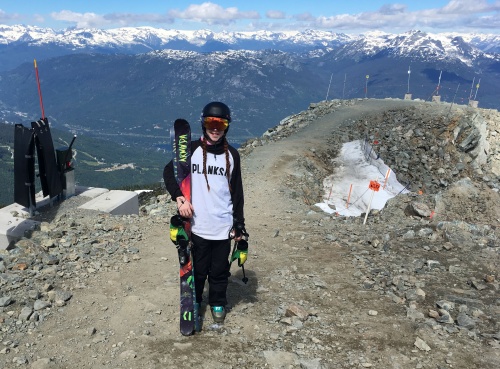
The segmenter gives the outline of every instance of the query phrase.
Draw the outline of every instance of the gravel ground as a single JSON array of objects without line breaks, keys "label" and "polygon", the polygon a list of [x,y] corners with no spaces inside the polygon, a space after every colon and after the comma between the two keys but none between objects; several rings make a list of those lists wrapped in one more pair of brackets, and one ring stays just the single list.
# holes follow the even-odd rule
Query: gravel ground
[{"label": "gravel ground", "polygon": [[[144,196],[139,216],[114,216],[76,209],[81,200],[77,196],[39,213],[40,228],[16,243],[14,248],[0,253],[0,368],[174,368],[179,367],[238,368],[500,368],[499,230],[500,210],[498,160],[499,112],[415,101],[371,100],[332,101],[312,105],[308,110],[283,120],[280,124],[241,147],[250,253],[245,268],[248,284],[242,282],[242,270],[233,264],[229,290],[230,311],[224,325],[213,324],[209,313],[204,315],[202,332],[187,338],[178,332],[178,265],[176,251],[168,236],[168,222],[175,209],[167,194]],[[366,138],[379,141],[378,153],[400,177],[400,182],[411,182],[410,193],[391,199],[383,210],[370,212],[365,225],[362,217],[343,217],[325,214],[313,204],[324,200],[324,179],[335,174],[335,158],[343,142]]]}]

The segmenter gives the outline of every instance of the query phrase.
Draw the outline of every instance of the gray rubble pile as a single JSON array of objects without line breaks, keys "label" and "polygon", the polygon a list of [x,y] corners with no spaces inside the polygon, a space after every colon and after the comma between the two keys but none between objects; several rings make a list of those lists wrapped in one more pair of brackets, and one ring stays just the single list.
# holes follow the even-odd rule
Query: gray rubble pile
[{"label": "gray rubble pile", "polygon": [[[365,138],[373,146],[375,151],[385,163],[397,173],[400,182],[409,183],[411,190],[435,193],[462,178],[469,177],[482,183],[498,191],[500,187],[500,145],[498,137],[500,133],[500,114],[495,111],[456,107],[450,110],[447,106],[431,104],[423,104],[409,109],[391,110],[382,115],[370,117],[349,128],[353,139]],[[362,132],[365,137],[359,137]],[[341,144],[338,140],[334,144]]]},{"label": "gray rubble pile", "polygon": [[[428,216],[408,215],[408,209],[428,200],[412,195],[392,199],[382,211],[371,214],[369,227],[363,226],[360,218],[336,218],[320,221],[325,240],[334,239],[348,254],[357,270],[354,276],[363,289],[376,291],[406,309],[407,317],[417,322],[422,329],[428,328],[427,335],[434,336],[438,331],[440,335],[451,335],[465,329],[465,334],[477,339],[491,340],[500,333],[500,321],[498,292],[500,288],[498,273],[500,246],[500,231],[497,225],[487,224],[475,224],[457,220],[447,221],[432,220]],[[463,207],[467,208],[471,204],[459,199]],[[500,206],[500,198],[491,205]]]},{"label": "gray rubble pile", "polygon": [[0,328],[3,335],[19,332],[30,332],[51,314],[57,313],[57,309],[71,302],[74,291],[85,288],[88,280],[94,278],[102,270],[119,270],[121,264],[132,262],[140,257],[141,241],[144,233],[152,222],[166,223],[175,210],[167,194],[150,198],[140,209],[141,216],[134,215],[116,216],[77,208],[79,199],[75,197],[69,199],[54,208],[41,210],[33,219],[41,221],[40,226],[18,241],[7,250],[0,250]]},{"label": "gray rubble pile", "polygon": [[[413,107],[390,110],[381,115],[373,115],[354,123],[348,122],[339,130],[332,132],[331,143],[328,159],[341,148],[343,143],[356,140],[365,140],[373,147],[374,151],[397,175],[400,182],[409,184],[409,188],[415,191],[435,193],[461,178],[468,177],[475,179],[498,191],[500,187],[500,112],[488,109],[480,109],[446,104],[422,103]],[[339,107],[353,105],[355,100],[332,100],[310,105],[309,109],[298,114],[285,118],[276,126],[268,130],[259,138],[249,140],[242,145],[241,150],[244,155],[254,147],[279,140],[312,123],[315,119],[332,112]]]},{"label": "gray rubble pile", "polygon": [[[360,121],[343,123],[331,134],[329,147],[313,148],[297,161],[299,174],[289,175],[283,182],[285,190],[290,197],[300,199],[310,205],[323,200],[325,192],[322,179],[331,174],[335,175],[334,159],[343,143],[355,140],[365,140],[372,146],[378,157],[396,173],[399,181],[408,185],[411,193],[391,199],[382,211],[372,210],[366,227],[362,225],[363,219],[333,216],[320,216],[321,210],[312,206],[311,217],[318,217],[318,222],[311,222],[316,232],[322,232],[325,240],[345,249],[358,271],[354,276],[363,289],[375,290],[406,310],[408,318],[416,322],[421,335],[438,342],[439,337],[462,333],[473,339],[483,339],[497,346],[500,335],[500,308],[498,272],[500,265],[500,113],[496,111],[422,102],[411,107],[389,110],[381,115],[369,115]],[[243,148],[244,153],[253,147],[281,139],[308,124],[314,124],[314,118],[331,112],[341,105],[353,102],[330,101],[311,106],[309,110],[285,119],[258,139],[248,141]]]},{"label": "gray rubble pile", "polygon": [[299,113],[287,117],[281,120],[279,124],[274,127],[270,128],[259,138],[249,139],[240,146],[239,150],[242,155],[248,154],[253,148],[276,141],[289,136],[298,130],[312,123],[316,119],[334,111],[336,109],[343,106],[350,106],[354,104],[355,100],[330,100],[317,103],[311,103],[308,109]]}]

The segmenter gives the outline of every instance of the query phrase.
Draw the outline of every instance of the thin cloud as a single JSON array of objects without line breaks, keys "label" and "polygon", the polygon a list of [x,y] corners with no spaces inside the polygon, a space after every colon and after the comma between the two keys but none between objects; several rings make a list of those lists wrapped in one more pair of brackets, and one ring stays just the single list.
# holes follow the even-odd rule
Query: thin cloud
[{"label": "thin cloud", "polygon": [[232,7],[224,8],[217,4],[209,2],[205,2],[199,5],[197,4],[190,5],[184,11],[174,10],[168,11],[169,17],[192,21],[214,25],[227,25],[238,20],[247,19],[260,19],[259,13],[255,11],[243,12],[239,11],[237,7]]},{"label": "thin cloud", "polygon": [[486,16],[482,17],[472,20],[470,24],[469,25],[470,28],[477,29],[487,29],[496,30],[500,29],[500,16],[496,15],[497,16]]},{"label": "thin cloud", "polygon": [[379,10],[380,13],[389,15],[400,14],[406,12],[407,6],[403,4],[387,4],[382,6]]},{"label": "thin cloud", "polygon": [[145,22],[148,23],[166,24],[170,24],[174,23],[175,19],[168,15],[154,14],[146,14],[124,13],[111,13],[104,16],[105,19],[111,22],[126,25],[130,25],[141,24]]},{"label": "thin cloud", "polygon": [[63,11],[51,13],[51,17],[56,20],[65,22],[73,24],[78,28],[98,28],[108,26],[114,23],[105,18],[105,16],[90,12],[86,13],[80,13],[74,12],[67,10],[63,10]]},{"label": "thin cloud", "polygon": [[286,13],[278,10],[270,10],[266,12],[266,17],[270,19],[285,19],[286,17]]},{"label": "thin cloud", "polygon": [[121,26],[128,26],[140,24],[145,22],[149,23],[170,24],[174,22],[173,18],[167,15],[155,14],[116,13],[111,13],[102,15],[94,13],[79,13],[66,10],[62,10],[64,11],[51,13],[51,17],[56,20],[72,24],[77,28],[97,28],[120,25]]},{"label": "thin cloud", "polygon": [[497,11],[497,13],[500,9],[500,1],[497,1],[493,4],[489,4],[487,0],[477,0],[473,1],[465,0],[451,0],[448,4],[441,8],[442,14],[456,14],[479,13],[485,13]]},{"label": "thin cloud", "polygon": [[405,30],[424,27],[439,29],[448,29],[467,28],[471,29],[488,28],[494,29],[499,27],[500,9],[500,0],[491,5],[485,0],[470,1],[466,0],[452,0],[446,5],[440,8],[421,10],[412,12],[408,10],[406,5],[400,4],[384,5],[376,12],[364,12],[356,14],[343,14],[332,16],[320,16],[313,19],[306,19],[303,14],[293,17],[299,21],[304,21],[303,26],[313,28],[340,29],[348,30],[357,29],[400,29]]},{"label": "thin cloud", "polygon": [[10,21],[15,21],[20,18],[18,14],[12,14],[8,13],[1,9],[0,10],[0,22],[5,23],[12,22]]},{"label": "thin cloud", "polygon": [[308,12],[306,12],[293,16],[293,18],[299,21],[308,22],[313,22],[317,19],[312,14]]},{"label": "thin cloud", "polygon": [[34,14],[33,16],[33,20],[38,23],[44,23],[45,21],[45,17],[42,15],[38,14]]},{"label": "thin cloud", "polygon": [[[165,25],[171,25],[177,22],[185,25],[199,23],[208,25],[225,27],[238,25],[247,29],[254,29],[258,27],[277,30],[326,29],[347,32],[363,32],[372,29],[398,31],[406,31],[410,29],[447,30],[463,31],[500,30],[500,0],[491,2],[487,0],[449,0],[447,4],[441,7],[414,11],[410,11],[407,5],[398,3],[382,5],[377,11],[348,14],[323,15],[315,16],[308,12],[291,16],[280,10],[274,9],[265,12],[265,22],[258,11],[242,11],[236,7],[224,7],[212,2],[206,2],[188,5],[183,9],[172,9],[162,14],[111,13],[101,14],[90,12],[82,13],[65,10],[51,13],[51,17],[55,20],[77,28],[108,28],[118,26],[132,26],[148,24]],[[8,24],[20,20],[21,16],[17,14],[10,14],[0,9],[0,23]],[[44,24],[42,15],[31,15],[31,19]]]}]

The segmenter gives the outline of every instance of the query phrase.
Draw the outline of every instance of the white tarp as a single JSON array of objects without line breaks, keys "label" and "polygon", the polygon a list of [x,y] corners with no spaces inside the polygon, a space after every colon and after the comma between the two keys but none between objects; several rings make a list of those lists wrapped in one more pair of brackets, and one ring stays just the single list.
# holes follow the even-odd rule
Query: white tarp
[{"label": "white tarp", "polygon": [[[331,214],[336,213],[343,216],[359,216],[366,211],[371,198],[370,209],[382,209],[388,200],[399,194],[408,192],[403,185],[398,182],[395,174],[376,153],[376,149],[365,141],[359,140],[343,144],[339,157],[335,159],[336,167],[334,174],[326,178],[323,183],[325,189],[324,202],[315,204],[324,211]],[[380,185],[379,191],[373,191],[369,189],[370,181],[377,181]]]}]

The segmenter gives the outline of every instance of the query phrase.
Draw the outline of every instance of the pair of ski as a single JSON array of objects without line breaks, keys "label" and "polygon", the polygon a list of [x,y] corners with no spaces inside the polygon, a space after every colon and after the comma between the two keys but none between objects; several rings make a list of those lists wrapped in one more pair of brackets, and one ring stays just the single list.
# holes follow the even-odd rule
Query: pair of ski
[{"label": "pair of ski", "polygon": [[[191,238],[191,223],[189,219],[176,215],[171,219],[171,228],[183,229],[184,232],[174,232],[177,234],[182,233],[182,237],[178,236],[176,244],[179,256],[180,270],[180,331],[182,335],[191,335],[200,330],[198,307],[196,302],[193,261],[193,254]],[[189,123],[183,119],[177,119],[174,123],[171,133],[173,153],[173,159],[174,175],[183,195],[187,201],[191,202],[191,132]]]}]

